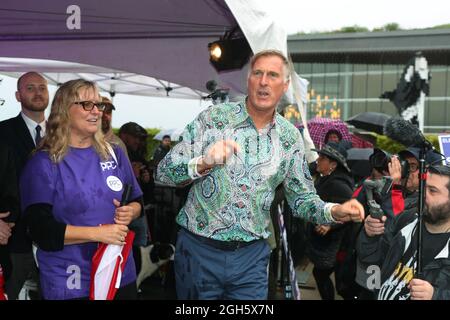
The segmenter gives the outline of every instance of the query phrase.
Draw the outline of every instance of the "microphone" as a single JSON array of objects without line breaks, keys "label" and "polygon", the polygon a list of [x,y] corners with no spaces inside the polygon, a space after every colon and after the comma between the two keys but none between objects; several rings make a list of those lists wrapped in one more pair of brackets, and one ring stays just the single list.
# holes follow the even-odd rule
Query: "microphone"
[{"label": "microphone", "polygon": [[214,80],[210,80],[206,82],[206,89],[210,92],[212,92],[216,90],[217,86],[217,82]]},{"label": "microphone", "polygon": [[425,138],[422,133],[415,125],[408,121],[400,117],[390,117],[386,122],[383,129],[384,134],[393,140],[398,142],[408,147],[412,146],[425,148],[426,150],[430,150],[434,149],[431,143],[427,140]]},{"label": "microphone", "polygon": [[120,202],[120,206],[123,206],[127,204],[130,200],[132,189],[132,185],[130,184],[125,184],[124,187],[124,191],[122,195],[122,197]]},{"label": "microphone", "polygon": [[215,104],[223,102],[228,101],[228,99],[229,89],[225,88],[217,88],[218,84],[215,80],[210,80],[208,81],[207,81],[205,86],[206,88],[210,93],[209,95],[202,97],[202,99],[212,99],[214,103]]}]

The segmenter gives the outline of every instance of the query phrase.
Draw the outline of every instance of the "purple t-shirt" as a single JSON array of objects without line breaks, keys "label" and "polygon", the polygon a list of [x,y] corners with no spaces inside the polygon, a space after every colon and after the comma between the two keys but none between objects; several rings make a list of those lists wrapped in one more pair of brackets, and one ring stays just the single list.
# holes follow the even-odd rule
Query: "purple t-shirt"
[{"label": "purple t-shirt", "polygon": [[[47,152],[37,152],[27,163],[22,173],[20,182],[21,200],[23,209],[33,204],[45,203],[53,206],[53,215],[56,220],[73,226],[97,226],[101,224],[113,224],[115,209],[113,199],[121,200],[124,184],[131,184],[133,188],[131,199],[135,199],[142,196],[142,192],[136,180],[128,159],[122,150],[116,146],[114,150],[118,164],[113,158],[103,162],[93,147],[85,148],[71,148],[62,161],[56,164],[51,161]],[[99,244],[91,242],[82,244],[65,245],[62,251],[51,252],[38,249],[37,256],[40,272],[42,293],[45,299],[70,299],[89,296],[90,276],[92,264],[91,260]],[[122,276],[121,287],[130,283],[136,279],[135,265],[132,253],[130,253]]]}]

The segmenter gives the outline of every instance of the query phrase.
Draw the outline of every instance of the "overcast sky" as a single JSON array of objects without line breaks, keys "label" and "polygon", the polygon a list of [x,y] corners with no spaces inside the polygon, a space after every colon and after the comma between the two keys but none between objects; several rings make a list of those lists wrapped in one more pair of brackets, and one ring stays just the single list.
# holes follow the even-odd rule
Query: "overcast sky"
[{"label": "overcast sky", "polygon": [[405,29],[418,28],[423,28],[450,23],[450,2],[445,0],[361,0],[357,1],[353,0],[314,0],[310,1],[298,0],[260,0],[270,9],[270,13],[276,20],[282,24],[289,34],[298,32],[329,31],[339,29],[344,26],[360,25],[371,29],[382,26],[388,23],[395,22]]},{"label": "overcast sky", "polygon": [[[271,15],[291,34],[298,32],[331,31],[346,26],[359,25],[371,29],[395,22],[403,28],[423,28],[450,23],[450,1],[442,0],[358,0],[315,0],[311,1],[297,0],[261,0],[268,9]],[[117,106],[113,119],[113,126],[118,127],[128,121],[135,121],[145,127],[174,128],[183,127],[208,105],[204,102],[174,99],[160,98],[135,97],[123,95],[117,95],[114,101]],[[19,114],[20,106],[15,100],[14,94],[16,79],[0,76],[4,80],[0,85],[0,98],[5,99],[6,103],[0,108],[0,120],[6,119]],[[55,89],[51,86],[50,91],[52,97]]]}]

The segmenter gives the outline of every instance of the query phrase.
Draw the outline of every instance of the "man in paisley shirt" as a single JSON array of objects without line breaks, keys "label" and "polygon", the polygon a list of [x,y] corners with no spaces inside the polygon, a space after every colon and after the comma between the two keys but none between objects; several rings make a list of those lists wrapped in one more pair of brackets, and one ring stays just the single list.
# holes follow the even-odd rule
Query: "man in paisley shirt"
[{"label": "man in paisley shirt", "polygon": [[252,58],[247,79],[248,95],[244,100],[237,103],[225,103],[212,106],[198,115],[185,129],[181,140],[158,165],[157,180],[169,184],[192,184],[185,206],[180,211],[176,219],[180,228],[177,241],[175,259],[175,270],[177,294],[179,299],[266,299],[268,290],[268,269],[270,249],[266,240],[269,236],[270,208],[277,186],[283,184],[287,200],[296,216],[321,224],[362,220],[365,209],[354,199],[341,205],[323,202],[316,194],[306,161],[302,137],[296,128],[276,112],[277,105],[289,86],[289,66],[286,58],[280,51],[266,50],[258,53]]}]

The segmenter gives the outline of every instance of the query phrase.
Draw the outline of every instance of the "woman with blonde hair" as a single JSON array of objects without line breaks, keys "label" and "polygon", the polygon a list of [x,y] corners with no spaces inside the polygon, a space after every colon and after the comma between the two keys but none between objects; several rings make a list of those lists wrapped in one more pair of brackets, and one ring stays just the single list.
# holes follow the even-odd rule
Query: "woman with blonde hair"
[{"label": "woman with blonde hair", "polygon": [[[69,81],[60,86],[53,100],[47,126],[47,132],[33,156],[27,164],[21,177],[20,186],[22,206],[32,240],[38,245],[37,256],[39,266],[42,292],[44,299],[87,299],[89,295],[92,259],[99,243],[124,245],[129,223],[140,215],[142,192],[133,174],[132,169],[124,152],[117,146],[110,146],[104,139],[101,129],[101,117],[105,106],[102,101],[95,83],[79,79]],[[132,299],[137,297],[135,264],[132,255],[130,255],[121,274],[120,288],[115,299]],[[119,201],[122,195],[125,183],[132,186],[131,202],[122,206]]]}]

